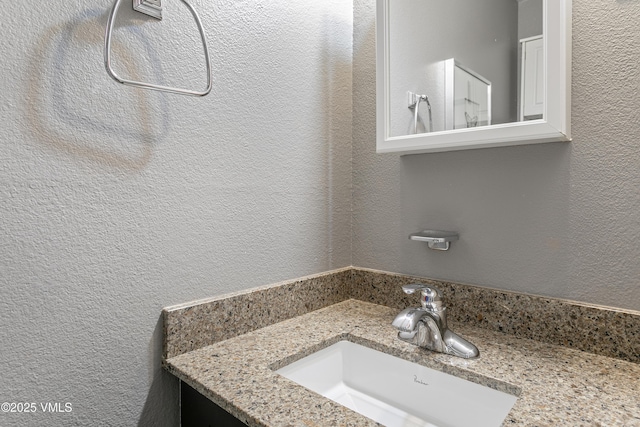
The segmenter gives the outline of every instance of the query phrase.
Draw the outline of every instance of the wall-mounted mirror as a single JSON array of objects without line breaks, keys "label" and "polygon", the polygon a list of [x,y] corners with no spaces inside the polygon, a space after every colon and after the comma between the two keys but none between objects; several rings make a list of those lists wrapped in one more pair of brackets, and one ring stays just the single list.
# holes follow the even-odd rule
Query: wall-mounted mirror
[{"label": "wall-mounted mirror", "polygon": [[406,154],[570,140],[571,22],[571,0],[377,0],[377,151]]}]

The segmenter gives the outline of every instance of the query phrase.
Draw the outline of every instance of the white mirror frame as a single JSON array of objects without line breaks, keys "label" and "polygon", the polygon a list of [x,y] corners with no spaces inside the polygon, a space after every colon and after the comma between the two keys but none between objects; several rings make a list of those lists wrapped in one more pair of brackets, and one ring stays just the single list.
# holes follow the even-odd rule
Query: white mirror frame
[{"label": "white mirror frame", "polygon": [[545,102],[543,119],[500,124],[467,129],[461,129],[402,136],[390,136],[390,100],[389,19],[389,3],[395,0],[377,0],[376,19],[377,23],[376,46],[377,53],[376,66],[377,153],[398,152],[402,154],[411,154],[542,143],[571,140],[570,128],[571,84],[571,35],[572,7],[571,0],[543,0],[543,24],[545,63]]}]

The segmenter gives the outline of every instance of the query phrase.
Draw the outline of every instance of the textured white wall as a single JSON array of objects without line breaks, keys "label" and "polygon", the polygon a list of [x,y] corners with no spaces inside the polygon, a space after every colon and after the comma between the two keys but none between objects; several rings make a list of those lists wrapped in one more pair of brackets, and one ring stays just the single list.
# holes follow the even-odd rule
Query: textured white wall
[{"label": "textured white wall", "polygon": [[[636,20],[640,6],[630,1],[574,0],[573,143],[410,156],[375,155],[375,1],[354,1],[353,65],[351,61],[352,2],[222,1],[193,3],[204,19],[213,53],[215,83],[212,95],[201,100],[127,89],[108,79],[102,67],[102,34],[109,4],[75,0],[53,10],[23,2],[4,2],[0,22],[3,32],[0,42],[0,256],[0,401],[72,402],[73,412],[65,414],[0,414],[0,425],[176,425],[176,382],[160,371],[160,310],[163,306],[287,279],[350,264],[416,274],[621,307],[639,309],[640,159],[640,101],[637,97],[640,43]],[[178,65],[201,63],[195,30],[178,1],[164,3],[171,12],[162,24],[141,20],[120,24],[116,59],[146,48],[152,60],[128,59],[129,72],[176,84],[203,78],[200,70]],[[462,238],[448,253],[431,252],[406,237],[423,226],[459,230]],[[184,37],[172,44],[169,34]]]},{"label": "textured white wall", "polygon": [[[640,3],[631,1],[573,0],[573,38],[572,143],[478,150],[408,156],[375,154],[375,57],[374,46],[375,6],[373,0],[355,0],[354,5],[354,176],[353,265],[453,280],[529,293],[639,310],[640,240],[640,99],[637,95],[640,84],[640,33],[637,25]],[[408,235],[424,228],[455,230],[461,234],[450,252],[429,251],[425,245],[407,240]]]},{"label": "textured white wall", "polygon": [[[160,370],[161,307],[350,265],[351,171],[351,110],[352,5],[350,1],[197,1],[193,4],[202,17],[212,52],[214,91],[202,99],[142,91],[119,85],[107,77],[102,62],[103,31],[111,1],[76,0],[62,4],[29,4],[25,2],[2,2],[0,49],[0,291],[0,402],[71,402],[71,414],[0,414],[1,426],[137,425],[177,425],[177,382]],[[203,87],[203,60],[195,25],[180,2],[167,0],[165,21],[155,23],[123,10],[114,41],[114,65],[120,73],[169,84]]]}]

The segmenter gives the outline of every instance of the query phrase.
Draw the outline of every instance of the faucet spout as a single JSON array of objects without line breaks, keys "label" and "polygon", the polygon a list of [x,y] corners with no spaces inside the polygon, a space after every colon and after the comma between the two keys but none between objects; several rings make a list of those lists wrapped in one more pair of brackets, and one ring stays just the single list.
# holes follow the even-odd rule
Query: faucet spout
[{"label": "faucet spout", "polygon": [[393,321],[392,325],[401,332],[416,332],[416,330],[418,323],[426,313],[425,309],[415,308],[407,308],[398,314]]}]

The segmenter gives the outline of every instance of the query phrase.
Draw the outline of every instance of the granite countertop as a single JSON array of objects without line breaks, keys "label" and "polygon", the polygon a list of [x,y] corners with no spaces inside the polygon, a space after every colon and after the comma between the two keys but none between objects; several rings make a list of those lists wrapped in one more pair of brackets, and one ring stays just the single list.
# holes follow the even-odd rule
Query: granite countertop
[{"label": "granite countertop", "polygon": [[480,358],[467,360],[424,350],[398,340],[395,329],[389,325],[399,310],[352,299],[164,360],[165,368],[217,404],[250,426],[375,426],[380,425],[275,373],[277,369],[338,341],[345,339],[519,396],[503,426],[640,426],[640,364],[534,341],[462,324],[450,323],[450,328],[476,345],[480,351]]}]

